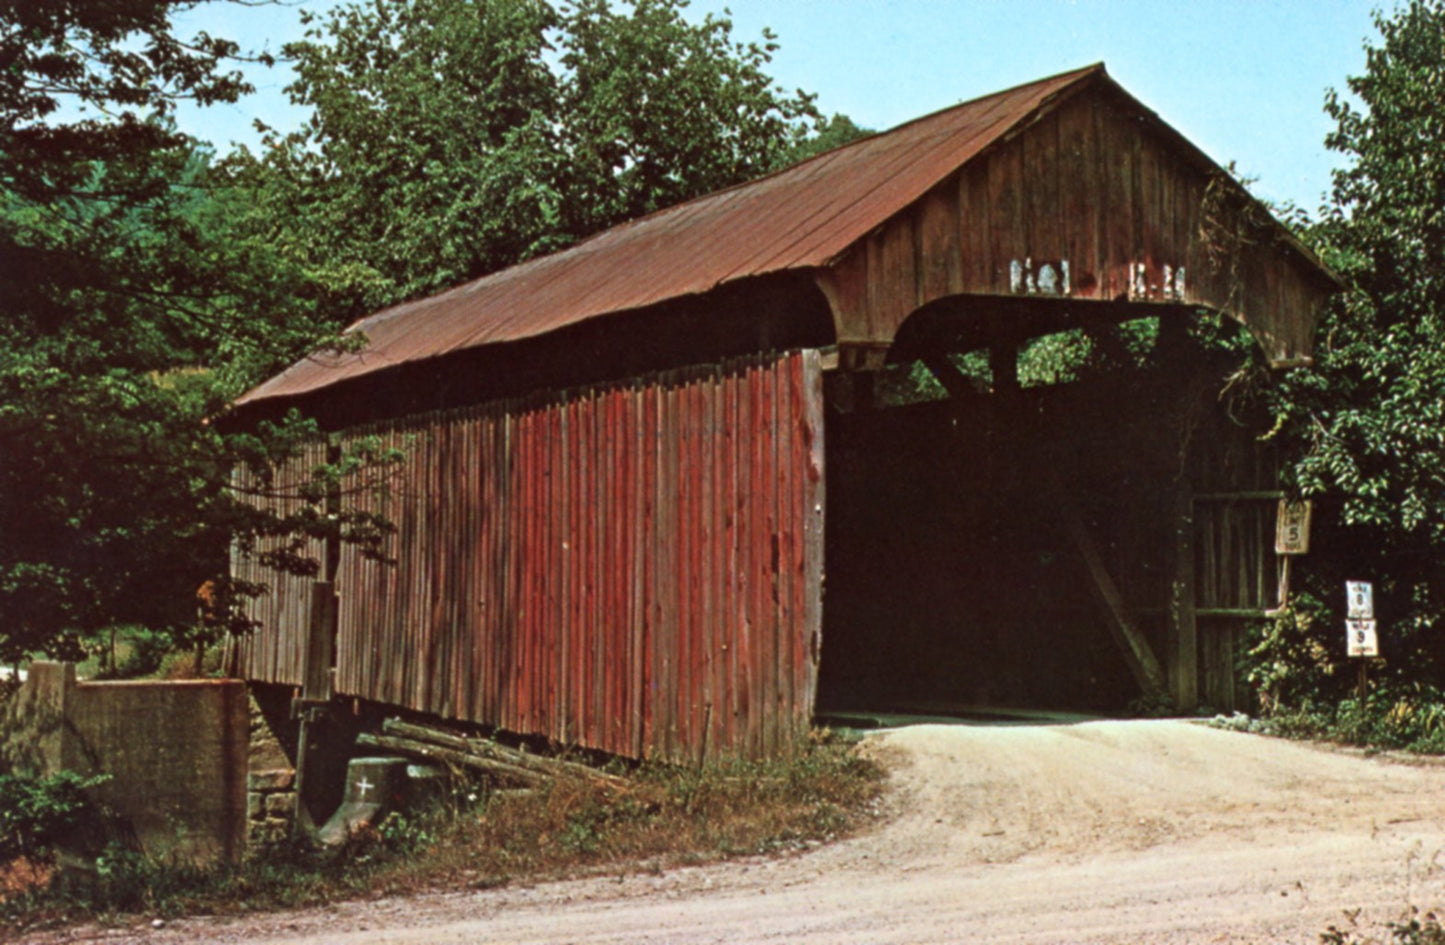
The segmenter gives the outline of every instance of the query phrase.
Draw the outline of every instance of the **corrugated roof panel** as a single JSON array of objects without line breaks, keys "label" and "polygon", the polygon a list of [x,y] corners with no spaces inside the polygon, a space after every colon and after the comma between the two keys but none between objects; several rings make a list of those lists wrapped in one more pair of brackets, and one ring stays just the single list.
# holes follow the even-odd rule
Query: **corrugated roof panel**
[{"label": "corrugated roof panel", "polygon": [[300,394],[389,367],[433,358],[450,352],[541,335],[595,317],[708,291],[723,283],[785,270],[824,266],[1056,96],[1105,72],[1099,64],[964,103],[827,153],[783,171],[614,227],[559,253],[533,260],[428,298],[401,304],[367,317],[352,327],[367,334],[369,346],[355,354],[314,356],[298,363],[240,398],[240,404]]}]

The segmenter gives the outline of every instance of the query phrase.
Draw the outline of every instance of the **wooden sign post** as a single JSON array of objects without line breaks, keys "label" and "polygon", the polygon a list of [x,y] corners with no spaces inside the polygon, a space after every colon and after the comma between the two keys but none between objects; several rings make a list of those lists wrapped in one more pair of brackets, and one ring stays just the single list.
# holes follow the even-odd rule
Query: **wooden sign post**
[{"label": "wooden sign post", "polygon": [[1309,500],[1295,501],[1279,499],[1276,521],[1275,551],[1279,561],[1279,575],[1277,605],[1269,615],[1283,612],[1289,603],[1290,565],[1293,556],[1306,554],[1309,549],[1310,525],[1312,514],[1312,504]]}]

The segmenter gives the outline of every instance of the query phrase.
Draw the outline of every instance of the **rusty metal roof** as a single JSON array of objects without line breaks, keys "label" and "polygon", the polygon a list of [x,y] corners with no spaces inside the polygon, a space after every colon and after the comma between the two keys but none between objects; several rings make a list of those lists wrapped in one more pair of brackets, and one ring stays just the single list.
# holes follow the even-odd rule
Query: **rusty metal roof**
[{"label": "rusty metal roof", "polygon": [[533,337],[598,317],[708,291],[729,282],[783,271],[827,266],[852,245],[1012,129],[1024,125],[1063,95],[1106,73],[1100,63],[963,103],[823,154],[782,171],[621,224],[565,250],[488,275],[438,295],[393,306],[359,321],[349,329],[363,331],[370,342],[361,352],[308,357],[241,397],[237,404],[301,395],[348,379],[458,351]]}]

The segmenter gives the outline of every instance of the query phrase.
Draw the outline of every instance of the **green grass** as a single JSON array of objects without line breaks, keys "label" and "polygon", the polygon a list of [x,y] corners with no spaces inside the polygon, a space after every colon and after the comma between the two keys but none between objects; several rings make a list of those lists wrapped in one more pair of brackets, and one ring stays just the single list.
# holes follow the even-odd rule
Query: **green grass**
[{"label": "green grass", "polygon": [[1216,724],[1224,727],[1287,738],[1315,740],[1370,749],[1394,750],[1433,755],[1445,754],[1445,695],[1429,686],[1380,686],[1363,699],[1347,698],[1334,705],[1312,705],[1280,709],[1262,718],[1252,719],[1241,715],[1216,719]]}]

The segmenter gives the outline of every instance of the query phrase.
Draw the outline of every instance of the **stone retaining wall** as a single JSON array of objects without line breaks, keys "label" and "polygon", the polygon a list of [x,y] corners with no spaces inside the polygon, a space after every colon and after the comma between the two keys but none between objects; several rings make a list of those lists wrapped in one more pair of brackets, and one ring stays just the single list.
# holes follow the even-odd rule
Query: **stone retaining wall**
[{"label": "stone retaining wall", "polygon": [[132,831],[144,850],[154,855],[184,855],[201,862],[240,859],[247,837],[248,698],[245,684],[237,680],[134,681],[77,682],[74,664],[37,661],[30,666],[28,679],[11,702],[1,751],[15,769],[43,776],[67,769],[85,775],[108,774],[111,778],[96,790],[97,799],[111,808]]}]

